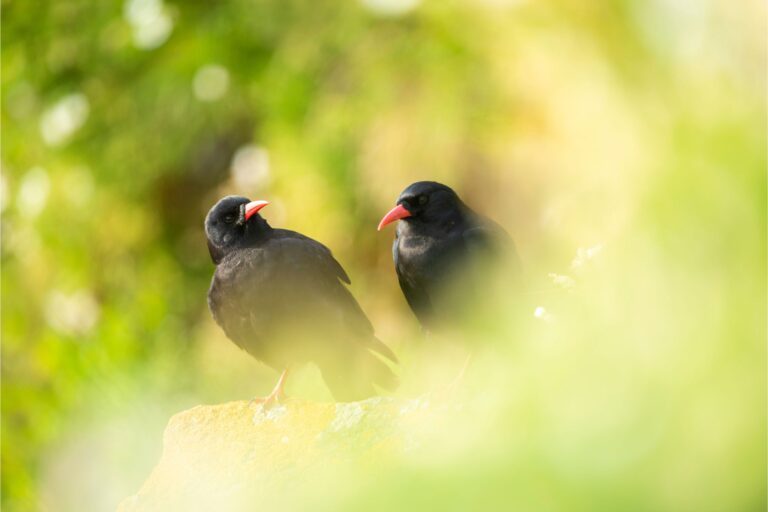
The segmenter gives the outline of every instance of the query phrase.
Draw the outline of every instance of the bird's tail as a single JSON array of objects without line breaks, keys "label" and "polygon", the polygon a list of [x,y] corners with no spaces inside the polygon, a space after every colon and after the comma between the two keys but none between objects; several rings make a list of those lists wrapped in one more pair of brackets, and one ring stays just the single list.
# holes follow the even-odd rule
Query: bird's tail
[{"label": "bird's tail", "polygon": [[377,339],[373,337],[375,341],[368,347],[360,346],[345,358],[324,361],[320,366],[320,370],[327,385],[336,399],[343,402],[356,401],[381,394],[377,388],[387,391],[393,391],[399,386],[399,379],[385,361],[378,354],[382,355],[390,359],[394,364],[398,361],[389,348]]}]

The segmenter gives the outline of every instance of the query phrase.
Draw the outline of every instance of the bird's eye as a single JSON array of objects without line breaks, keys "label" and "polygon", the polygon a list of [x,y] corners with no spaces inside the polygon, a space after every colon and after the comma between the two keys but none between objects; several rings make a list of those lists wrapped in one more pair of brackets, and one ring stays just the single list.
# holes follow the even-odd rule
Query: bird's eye
[{"label": "bird's eye", "polygon": [[426,205],[429,200],[428,196],[424,194],[422,194],[418,196],[418,201],[419,205]]},{"label": "bird's eye", "polygon": [[233,214],[229,214],[224,217],[224,222],[230,224],[234,222],[235,221],[235,217]]}]

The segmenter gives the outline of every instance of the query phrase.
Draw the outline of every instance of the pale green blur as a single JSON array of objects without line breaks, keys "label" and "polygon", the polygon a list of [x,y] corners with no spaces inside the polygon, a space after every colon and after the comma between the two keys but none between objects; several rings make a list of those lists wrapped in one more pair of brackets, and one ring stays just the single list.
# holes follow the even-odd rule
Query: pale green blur
[{"label": "pale green blur", "polygon": [[[498,221],[515,238],[529,286],[522,297],[494,289],[459,338],[478,348],[456,399],[466,413],[448,424],[432,426],[434,443],[365,471],[353,467],[332,476],[335,486],[311,482],[271,508],[338,510],[764,510],[766,505],[765,254],[766,243],[765,6],[762,2],[645,0],[594,2],[559,0],[264,2],[26,2],[3,0],[2,67],[2,500],[3,510],[113,510],[121,499],[137,490],[159,456],[162,430],[171,414],[199,403],[216,403],[266,394],[278,376],[238,350],[212,322],[204,300],[212,268],[203,239],[202,217],[217,198],[231,192],[273,202],[261,212],[273,225],[295,229],[328,244],[353,279],[352,290],[384,341],[403,359],[401,396],[419,395],[451,379],[462,365],[464,350],[438,336],[424,339],[397,286],[389,250],[394,228],[378,233],[375,226],[407,183],[429,178],[452,185],[469,204]],[[289,395],[330,400],[315,369],[307,368],[288,382]]]}]

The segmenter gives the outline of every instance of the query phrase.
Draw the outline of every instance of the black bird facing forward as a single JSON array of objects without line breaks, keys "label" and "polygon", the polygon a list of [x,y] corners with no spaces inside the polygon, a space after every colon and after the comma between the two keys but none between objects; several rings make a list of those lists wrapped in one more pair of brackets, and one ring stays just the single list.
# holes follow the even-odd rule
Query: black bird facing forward
[{"label": "black bird facing forward", "polygon": [[519,264],[512,239],[498,224],[472,211],[450,187],[436,182],[420,181],[410,185],[400,194],[395,207],[384,216],[377,227],[379,231],[389,223],[399,220],[392,249],[395,267],[401,289],[410,307],[425,330],[433,330],[441,324],[448,323],[458,310],[468,306],[482,284],[478,278],[489,278],[476,275],[486,273],[492,259],[504,255],[515,270]]},{"label": "black bird facing forward", "polygon": [[209,251],[216,268],[208,294],[208,304],[215,320],[233,342],[259,360],[283,373],[275,389],[265,400],[270,403],[281,398],[288,368],[308,361],[317,364],[329,389],[338,400],[347,401],[362,399],[377,394],[374,385],[391,390],[398,381],[389,368],[377,355],[397,361],[390,349],[375,337],[373,327],[355,299],[343,283],[350,284],[350,279],[326,246],[295,231],[272,228],[257,212],[269,203],[235,196],[226,196],[208,212],[205,223]]}]

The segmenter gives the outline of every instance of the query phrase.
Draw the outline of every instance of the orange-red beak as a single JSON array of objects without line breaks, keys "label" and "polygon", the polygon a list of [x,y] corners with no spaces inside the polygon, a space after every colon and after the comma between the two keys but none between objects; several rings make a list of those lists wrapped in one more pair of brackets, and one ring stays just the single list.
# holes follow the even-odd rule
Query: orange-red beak
[{"label": "orange-red beak", "polygon": [[403,205],[399,204],[388,212],[381,220],[378,226],[377,230],[381,230],[387,225],[397,220],[409,217],[413,214],[406,209]]},{"label": "orange-red beak", "polygon": [[249,202],[245,206],[245,212],[244,214],[246,222],[261,209],[269,204],[269,201],[259,200]]}]

